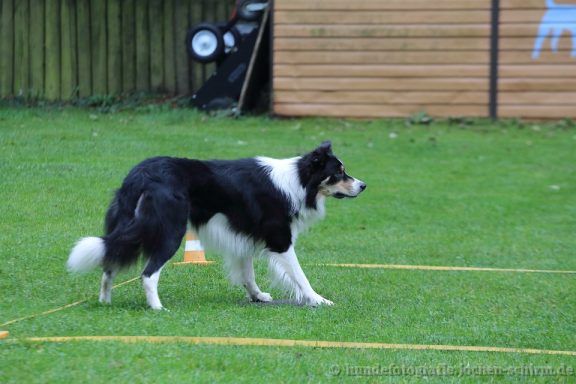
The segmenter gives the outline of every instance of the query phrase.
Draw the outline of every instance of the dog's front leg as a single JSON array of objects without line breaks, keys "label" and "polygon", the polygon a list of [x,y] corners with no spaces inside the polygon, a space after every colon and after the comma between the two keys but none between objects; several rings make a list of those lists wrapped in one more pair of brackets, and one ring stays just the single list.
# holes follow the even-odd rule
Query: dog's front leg
[{"label": "dog's front leg", "polygon": [[248,256],[241,259],[241,263],[242,283],[247,291],[249,299],[254,302],[268,302],[272,301],[272,296],[268,293],[261,291],[257,284],[255,280],[255,276],[253,264],[253,260],[252,256]]},{"label": "dog's front leg", "polygon": [[293,245],[285,252],[282,253],[270,252],[270,267],[278,280],[286,286],[294,291],[297,301],[303,304],[313,306],[317,306],[322,304],[327,305],[333,305],[333,302],[322,297],[313,290],[299,263]]}]

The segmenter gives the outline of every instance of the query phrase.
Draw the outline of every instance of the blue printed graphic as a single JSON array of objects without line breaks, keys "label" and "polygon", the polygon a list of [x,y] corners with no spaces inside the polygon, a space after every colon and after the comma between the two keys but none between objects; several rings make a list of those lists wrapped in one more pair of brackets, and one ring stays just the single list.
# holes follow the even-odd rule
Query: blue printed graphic
[{"label": "blue printed graphic", "polygon": [[549,34],[551,37],[551,47],[553,52],[558,52],[558,46],[561,36],[564,31],[570,32],[572,36],[572,44],[571,57],[576,58],[576,4],[556,4],[554,0],[546,0],[547,10],[541,20],[532,55],[532,59],[537,59],[540,55],[544,42]]}]

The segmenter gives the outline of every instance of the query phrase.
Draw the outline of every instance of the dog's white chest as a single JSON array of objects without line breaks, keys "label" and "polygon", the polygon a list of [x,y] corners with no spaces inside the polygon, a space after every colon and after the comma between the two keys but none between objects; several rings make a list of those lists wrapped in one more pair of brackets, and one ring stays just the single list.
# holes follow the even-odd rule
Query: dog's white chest
[{"label": "dog's white chest", "polygon": [[206,224],[195,229],[201,242],[205,248],[222,255],[242,258],[246,256],[257,256],[263,251],[265,247],[263,243],[257,242],[250,237],[239,233],[232,229],[228,220],[224,214],[216,214]]}]

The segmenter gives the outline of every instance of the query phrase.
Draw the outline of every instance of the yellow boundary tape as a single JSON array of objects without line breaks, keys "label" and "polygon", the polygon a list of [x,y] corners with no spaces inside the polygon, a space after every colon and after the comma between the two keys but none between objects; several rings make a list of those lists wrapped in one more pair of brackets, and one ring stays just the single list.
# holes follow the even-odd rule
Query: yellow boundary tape
[{"label": "yellow boundary tape", "polygon": [[444,266],[409,265],[389,264],[317,264],[321,266],[339,267],[348,268],[383,269],[408,270],[446,271],[466,271],[489,272],[500,272],[523,273],[540,273],[563,274],[576,274],[576,271],[564,270],[548,270],[526,269],[510,269],[500,268],[478,267],[466,267]]},{"label": "yellow boundary tape", "polygon": [[[449,271],[491,272],[526,273],[572,274],[576,274],[576,271],[564,270],[547,270],[525,269],[511,269],[499,268],[477,267],[438,266],[414,265],[386,264],[370,264],[328,263],[326,264],[315,264],[318,266],[323,266],[349,268],[380,269],[403,270]],[[79,305],[87,301],[89,299],[84,299],[66,305],[39,313],[26,316],[8,321],[0,325],[0,327],[10,325],[25,320],[46,315]],[[113,286],[113,288],[117,288],[123,285],[130,283],[139,279],[139,276]],[[191,263],[172,263],[172,265],[186,265]]]},{"label": "yellow boundary tape", "polygon": [[[0,325],[1,327],[13,324],[21,321],[26,320],[37,317],[46,315],[63,310],[67,308],[73,307],[88,301],[88,299],[84,299],[69,304],[52,309],[39,313],[29,315],[8,321]],[[140,279],[140,276],[134,278],[115,285],[114,284],[113,289],[125,285],[134,281]]]},{"label": "yellow boundary tape", "polygon": [[[576,274],[576,271],[566,270],[554,270],[502,268],[482,267],[449,266],[410,265],[394,264],[373,264],[351,263],[326,263],[324,264],[310,264],[313,266],[323,266],[347,268],[372,269],[408,270],[441,271],[455,271],[478,272],[496,272],[519,273],[534,273],[557,274]],[[171,265],[177,266],[193,264],[197,264],[198,263],[184,262],[175,262]],[[214,261],[210,261],[207,263],[215,263]]]},{"label": "yellow boundary tape", "polygon": [[300,347],[317,348],[369,349],[391,350],[451,351],[468,352],[484,352],[553,355],[576,356],[576,351],[568,351],[522,348],[444,345],[406,344],[326,341],[256,338],[220,337],[163,336],[67,336],[65,337],[33,337],[18,339],[19,341],[63,343],[68,342],[111,342],[134,343],[171,343],[215,345],[250,346]]}]

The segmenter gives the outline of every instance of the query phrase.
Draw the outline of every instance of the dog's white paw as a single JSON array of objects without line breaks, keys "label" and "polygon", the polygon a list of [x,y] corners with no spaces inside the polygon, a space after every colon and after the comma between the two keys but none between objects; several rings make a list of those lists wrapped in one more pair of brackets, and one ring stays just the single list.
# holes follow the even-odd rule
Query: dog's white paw
[{"label": "dog's white paw", "polygon": [[259,293],[255,295],[250,297],[250,300],[254,302],[270,302],[273,300],[272,296],[268,293],[263,292],[259,292]]},{"label": "dog's white paw", "polygon": [[331,306],[334,304],[332,301],[328,300],[317,294],[315,294],[315,295],[307,297],[304,298],[304,302],[306,305],[314,307],[322,305],[326,305]]},{"label": "dog's white paw", "polygon": [[170,310],[165,307],[161,305],[156,305],[154,306],[150,306],[151,309],[158,312],[163,311],[170,312]]}]

